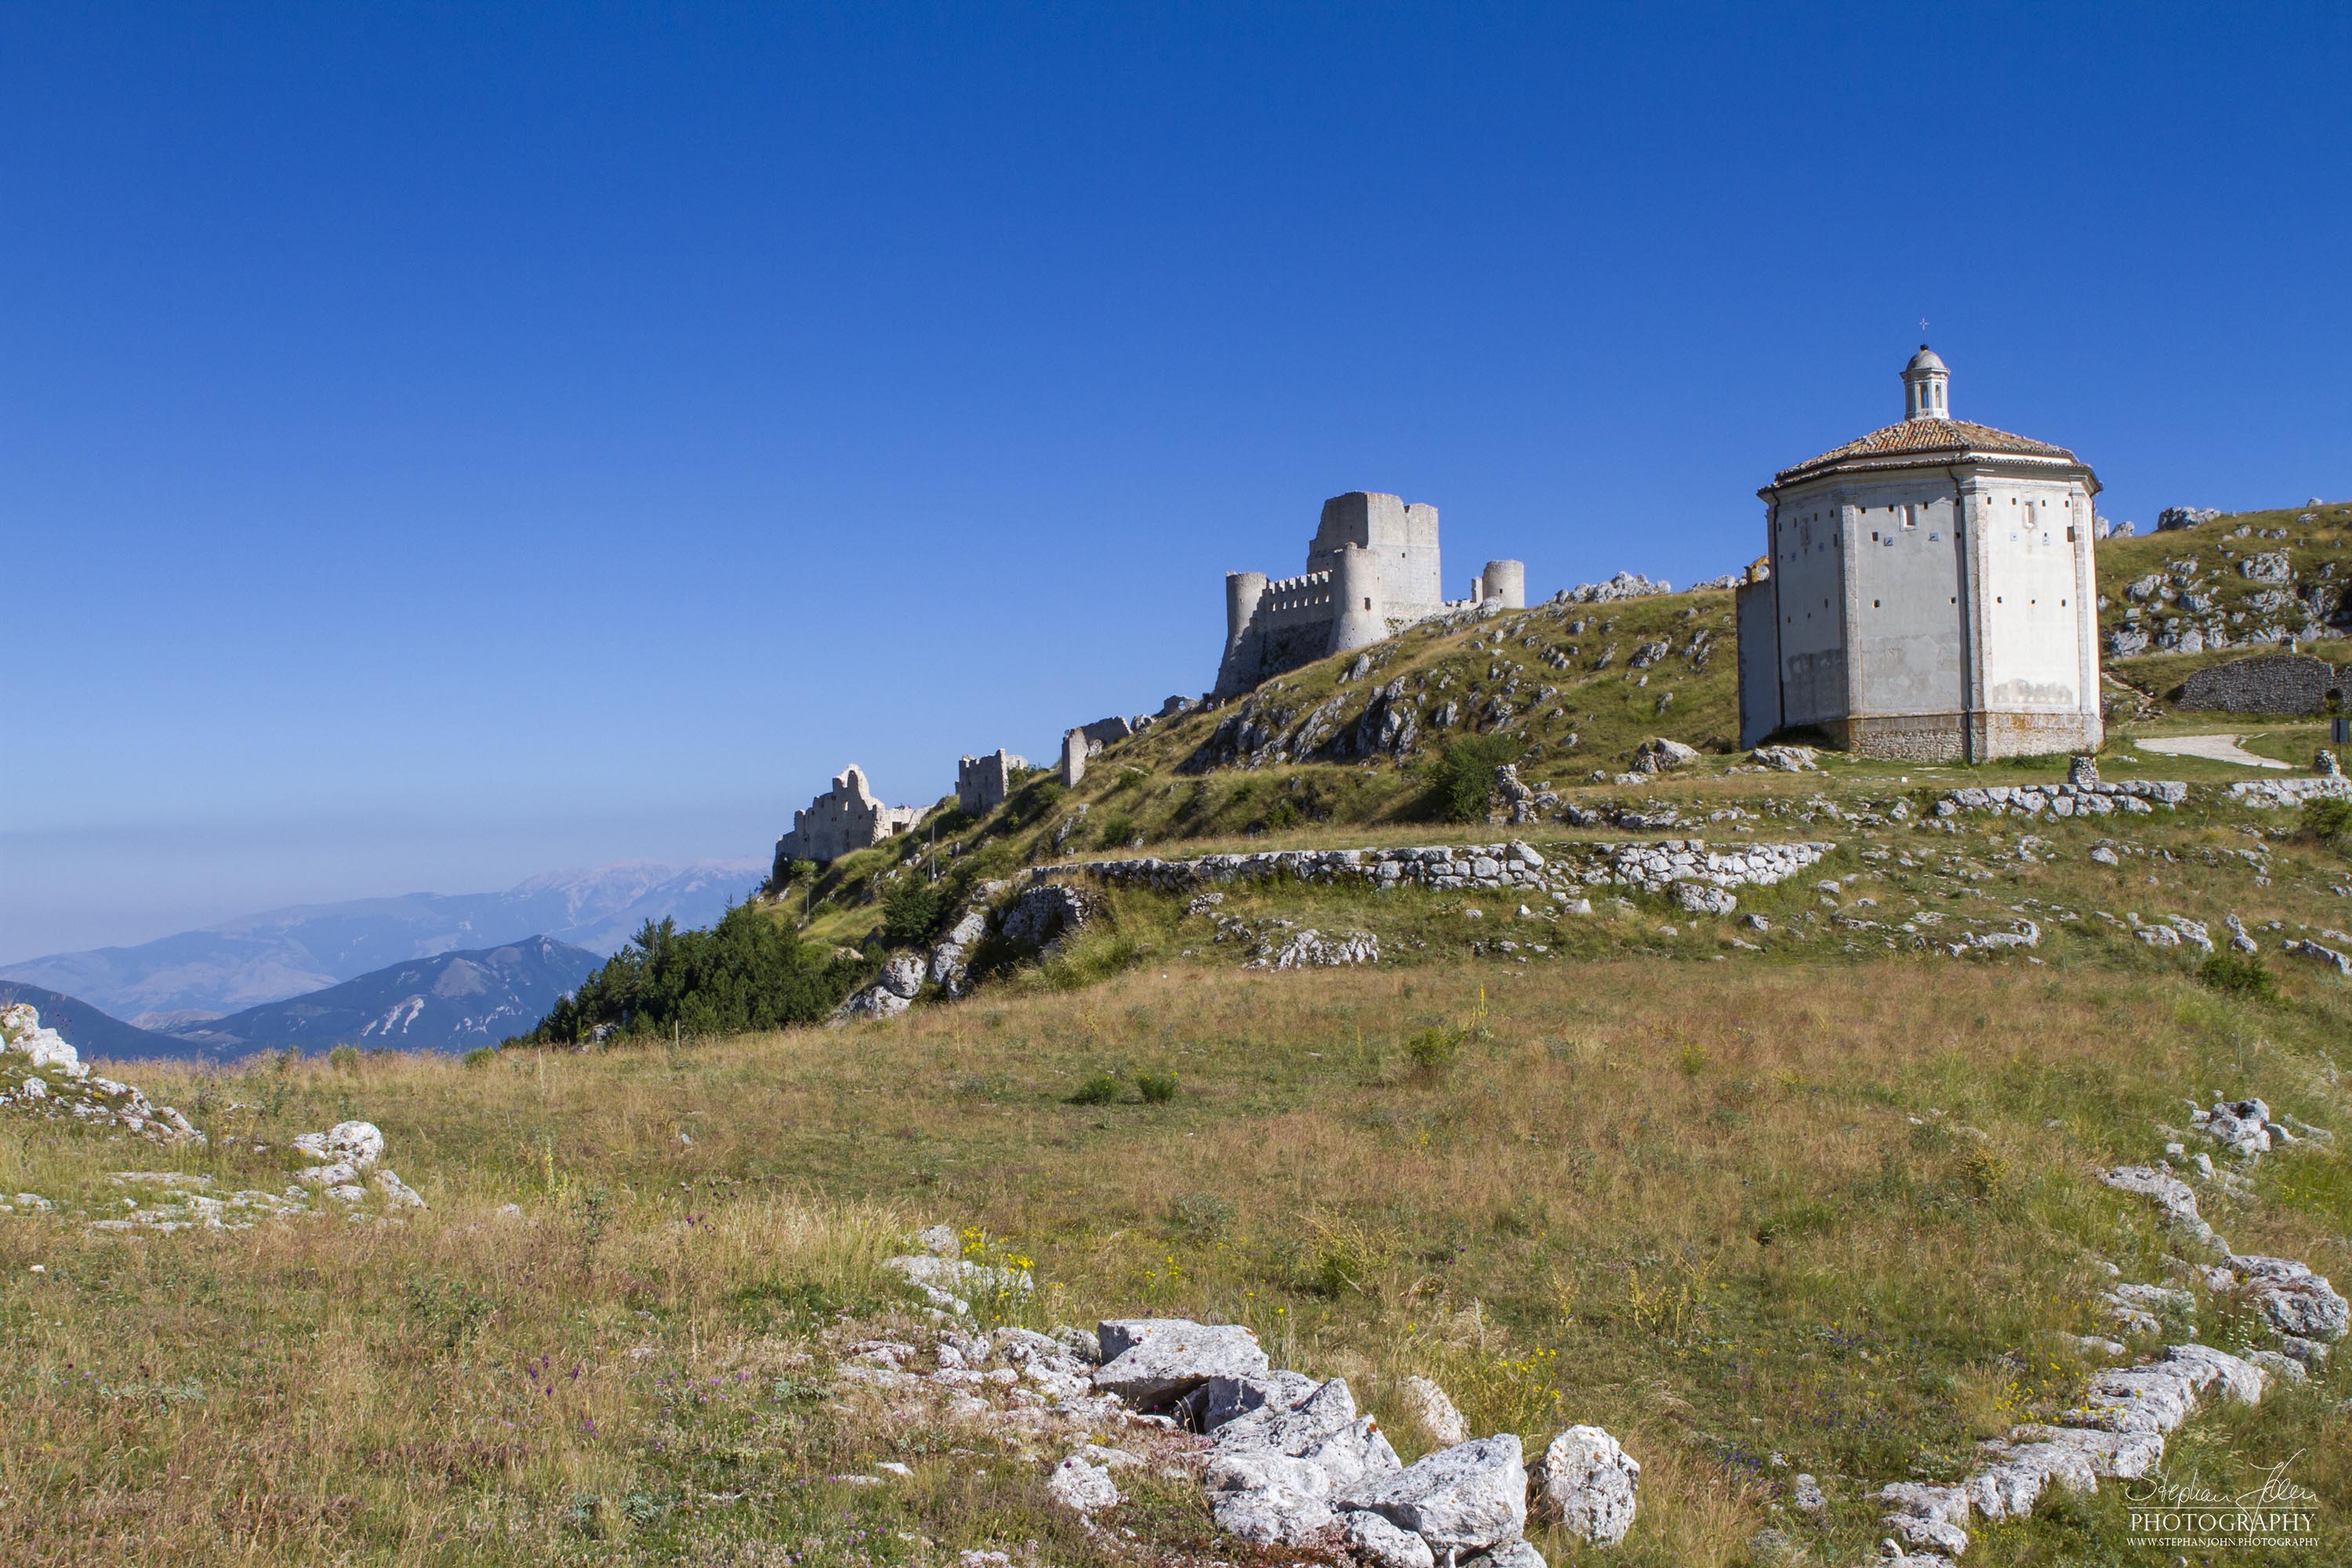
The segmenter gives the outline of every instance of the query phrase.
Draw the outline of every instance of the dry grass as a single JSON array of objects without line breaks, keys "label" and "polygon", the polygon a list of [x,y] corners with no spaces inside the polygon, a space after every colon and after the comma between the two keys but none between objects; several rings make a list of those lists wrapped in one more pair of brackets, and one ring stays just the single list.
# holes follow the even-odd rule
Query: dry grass
[{"label": "dry grass", "polygon": [[[1171,1484],[1133,1505],[1141,1543],[1079,1535],[1042,1503],[1036,1462],[956,1434],[885,1430],[819,1391],[828,1343],[905,1310],[877,1263],[914,1224],[952,1220],[1038,1263],[1037,1321],[1160,1310],[1251,1322],[1283,1363],[1344,1376],[1384,1415],[1405,1373],[1437,1375],[1479,1426],[1540,1439],[1571,1419],[1606,1425],[1645,1463],[1642,1521],[1617,1563],[1737,1563],[1763,1525],[1790,1529],[1828,1563],[1862,1559],[1877,1534],[1858,1480],[1954,1473],[1976,1437],[2063,1402],[2078,1370],[2049,1353],[2046,1331],[2094,1329],[2095,1256],[2158,1279],[2168,1244],[2140,1209],[2089,1179],[2098,1162],[2149,1153],[2183,1095],[2244,1088],[2315,1122],[2343,1120],[2326,1061],[2347,1021],[2344,1004],[2237,1005],[2179,981],[1997,967],[1793,963],[1751,969],[1636,957],[1549,971],[1496,964],[1302,976],[1158,966],[1083,990],[984,999],[885,1025],[608,1055],[510,1055],[485,1068],[406,1058],[146,1076],[217,1135],[184,1163],[246,1186],[277,1173],[252,1144],[363,1112],[434,1212],[404,1228],[299,1220],[234,1234],[91,1238],[68,1221],[13,1219],[0,1233],[0,1312],[16,1361],[0,1411],[0,1557],[9,1562],[249,1563],[952,1562],[954,1548],[1039,1541],[1044,1562],[1126,1561],[1209,1545],[1197,1500]],[[2340,1154],[2296,1153],[2260,1169],[2260,1201],[2215,1215],[2231,1237],[2351,1273],[2352,1190]],[[2347,1420],[2326,1393],[2285,1395],[2190,1444],[2212,1478],[2307,1450],[2295,1473],[2337,1510],[2352,1505]],[[2106,1500],[1981,1536],[1971,1563],[2082,1562],[2121,1552],[2120,1521]],[[97,1194],[121,1145],[0,1137],[0,1168],[43,1190]],[[1085,1077],[1172,1072],[1172,1102],[1066,1103]],[[1799,1468],[1844,1497],[1826,1532],[1793,1524],[1774,1501]],[[915,1486],[853,1493],[822,1479],[889,1453],[919,1464]],[[1451,1066],[1415,1066],[1403,1041],[1441,1023],[1465,1039]]]}]

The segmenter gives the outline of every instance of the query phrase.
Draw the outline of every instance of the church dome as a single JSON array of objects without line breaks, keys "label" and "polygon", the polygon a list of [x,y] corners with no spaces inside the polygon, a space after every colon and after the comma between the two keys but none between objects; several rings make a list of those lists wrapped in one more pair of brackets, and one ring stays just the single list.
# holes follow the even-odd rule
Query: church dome
[{"label": "church dome", "polygon": [[1934,351],[1924,343],[1906,365],[1906,374],[1930,370],[1941,372],[1947,370],[1945,363]]}]

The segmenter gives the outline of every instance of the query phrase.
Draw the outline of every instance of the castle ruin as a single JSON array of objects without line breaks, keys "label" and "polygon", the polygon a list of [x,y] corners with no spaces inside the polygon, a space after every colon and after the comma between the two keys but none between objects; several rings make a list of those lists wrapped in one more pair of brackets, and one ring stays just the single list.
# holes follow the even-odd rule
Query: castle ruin
[{"label": "castle ruin", "polygon": [[861,768],[853,763],[834,779],[831,790],[815,797],[808,808],[794,812],[793,828],[777,842],[775,864],[779,873],[793,861],[803,859],[823,863],[910,830],[925,813],[921,806],[887,806],[872,794]]},{"label": "castle ruin", "polygon": [[1326,500],[1302,575],[1276,581],[1255,572],[1230,573],[1225,579],[1229,632],[1212,697],[1220,700],[1251,689],[1270,677],[1336,653],[1362,648],[1438,615],[1497,600],[1507,610],[1525,607],[1525,564],[1516,560],[1489,561],[1464,601],[1447,602],[1443,595],[1437,508],[1389,494],[1357,491]]},{"label": "castle ruin", "polygon": [[959,808],[966,814],[979,816],[1003,803],[1011,791],[1013,773],[1029,766],[1025,758],[1000,749],[992,753],[980,756],[963,755],[959,759],[956,792]]}]

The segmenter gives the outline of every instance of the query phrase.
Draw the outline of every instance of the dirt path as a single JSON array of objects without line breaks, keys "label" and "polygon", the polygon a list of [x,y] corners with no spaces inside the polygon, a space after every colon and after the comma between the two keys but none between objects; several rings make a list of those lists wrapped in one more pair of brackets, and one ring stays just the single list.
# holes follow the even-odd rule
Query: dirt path
[{"label": "dirt path", "polygon": [[2162,754],[2195,756],[2210,760],[2288,772],[2289,763],[2247,752],[2236,743],[2242,736],[2235,734],[2210,734],[2137,740],[2134,743],[2138,751]]}]

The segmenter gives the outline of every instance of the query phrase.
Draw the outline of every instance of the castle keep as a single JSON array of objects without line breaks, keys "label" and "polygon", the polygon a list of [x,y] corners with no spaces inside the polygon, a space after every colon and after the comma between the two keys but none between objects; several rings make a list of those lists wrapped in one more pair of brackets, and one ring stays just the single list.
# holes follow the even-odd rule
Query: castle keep
[{"label": "castle keep", "polygon": [[1405,502],[1395,495],[1358,491],[1326,500],[1302,575],[1276,581],[1252,571],[1226,574],[1227,639],[1212,696],[1219,700],[1248,690],[1272,676],[1332,654],[1366,647],[1439,614],[1496,599],[1513,610],[1525,606],[1525,566],[1518,561],[1490,561],[1464,602],[1444,600],[1436,507]]},{"label": "castle keep", "polygon": [[2091,506],[2100,483],[2071,450],[1952,417],[1946,364],[1924,343],[1904,370],[1906,419],[1780,472],[1758,493],[1766,505],[1768,552],[1738,590],[1741,744],[1754,746],[1782,729],[1817,727],[1840,746],[1867,755],[1913,761],[1957,761],[2097,749],[2102,738]]}]

